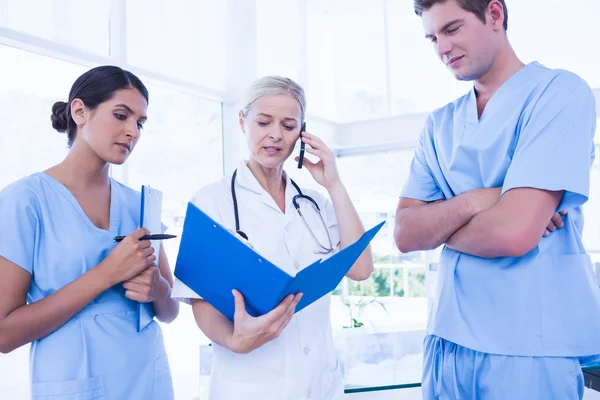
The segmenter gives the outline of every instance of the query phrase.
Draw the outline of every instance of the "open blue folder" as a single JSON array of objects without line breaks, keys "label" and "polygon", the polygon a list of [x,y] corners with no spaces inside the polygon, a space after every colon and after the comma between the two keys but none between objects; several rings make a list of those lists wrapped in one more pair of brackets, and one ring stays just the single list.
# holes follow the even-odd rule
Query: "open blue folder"
[{"label": "open blue folder", "polygon": [[244,295],[247,312],[254,317],[267,313],[276,307],[287,295],[302,292],[303,296],[296,308],[297,312],[334,290],[383,225],[385,221],[366,232],[358,241],[326,260],[319,260],[298,272],[295,276],[291,276],[263,257],[229,231],[213,220],[190,202],[186,214],[174,275],[191,289],[232,321],[234,313],[234,301],[232,289],[236,289]]}]

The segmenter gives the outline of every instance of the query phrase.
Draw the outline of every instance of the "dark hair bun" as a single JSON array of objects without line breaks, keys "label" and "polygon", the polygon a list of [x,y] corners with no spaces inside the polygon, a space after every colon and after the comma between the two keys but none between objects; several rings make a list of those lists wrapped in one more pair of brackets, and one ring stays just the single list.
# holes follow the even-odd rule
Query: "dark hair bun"
[{"label": "dark hair bun", "polygon": [[59,132],[64,133],[68,131],[68,116],[66,111],[67,107],[67,103],[62,101],[57,101],[52,107],[52,116],[51,114],[52,127]]}]

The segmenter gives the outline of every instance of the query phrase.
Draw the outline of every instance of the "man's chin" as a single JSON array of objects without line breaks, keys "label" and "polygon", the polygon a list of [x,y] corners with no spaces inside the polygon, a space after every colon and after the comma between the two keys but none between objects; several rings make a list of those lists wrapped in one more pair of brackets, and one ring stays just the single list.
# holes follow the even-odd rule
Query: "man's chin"
[{"label": "man's chin", "polygon": [[472,76],[474,75],[466,71],[460,69],[456,70],[451,70],[451,71],[455,78],[459,81],[472,81],[476,79],[476,77]]}]

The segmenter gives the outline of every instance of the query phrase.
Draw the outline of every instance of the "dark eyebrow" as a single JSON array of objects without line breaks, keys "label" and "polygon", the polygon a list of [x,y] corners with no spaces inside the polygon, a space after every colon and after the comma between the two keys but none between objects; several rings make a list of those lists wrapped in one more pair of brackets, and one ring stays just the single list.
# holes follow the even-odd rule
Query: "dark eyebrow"
[{"label": "dark eyebrow", "polygon": [[[114,107],[119,107],[124,108],[127,112],[131,114],[135,114],[135,113],[130,107],[125,104],[121,103],[122,104],[118,104]],[[138,119],[144,120],[147,120],[147,116],[142,116]]]},{"label": "dark eyebrow", "polygon": [[[445,31],[451,26],[457,23],[464,22],[464,19],[455,19],[457,20],[453,20],[445,24],[440,30],[441,32]],[[427,34],[426,33],[425,38],[429,39],[435,36],[431,34]]]}]

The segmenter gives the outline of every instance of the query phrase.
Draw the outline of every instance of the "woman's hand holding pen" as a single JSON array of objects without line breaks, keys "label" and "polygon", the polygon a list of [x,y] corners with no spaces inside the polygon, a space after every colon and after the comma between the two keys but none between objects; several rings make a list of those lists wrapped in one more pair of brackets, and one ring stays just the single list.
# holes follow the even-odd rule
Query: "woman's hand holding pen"
[{"label": "woman's hand holding pen", "polygon": [[233,332],[227,344],[228,348],[237,353],[244,354],[248,353],[270,341],[278,337],[294,315],[295,309],[303,294],[289,295],[274,309],[266,314],[256,318],[249,315],[246,311],[244,299],[241,293],[236,290],[232,290],[235,300],[235,309],[233,327]]},{"label": "woman's hand holding pen", "polygon": [[157,260],[149,240],[138,240],[149,233],[148,229],[140,228],[133,233],[122,240],[97,267],[102,272],[106,279],[109,287],[132,278],[152,265]]},{"label": "woman's hand holding pen", "polygon": [[[303,164],[309,171],[317,183],[329,190],[341,183],[335,160],[335,155],[325,144],[320,138],[308,133],[303,133],[301,140],[310,146],[305,151],[318,157],[320,160],[316,163],[305,158]],[[298,161],[299,157],[295,157],[296,161]]]}]

